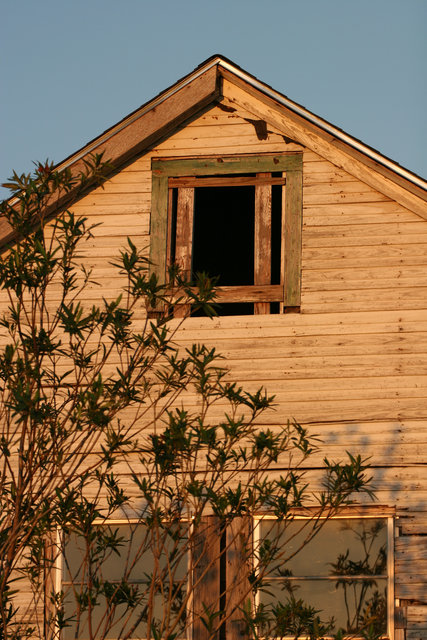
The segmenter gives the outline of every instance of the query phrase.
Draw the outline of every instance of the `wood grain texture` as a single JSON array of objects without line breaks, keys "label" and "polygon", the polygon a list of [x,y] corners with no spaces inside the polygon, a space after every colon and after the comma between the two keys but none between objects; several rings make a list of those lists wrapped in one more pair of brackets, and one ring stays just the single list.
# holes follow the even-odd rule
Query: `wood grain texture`
[{"label": "wood grain texture", "polygon": [[[217,613],[220,600],[220,571],[219,567],[221,550],[220,543],[221,535],[218,518],[206,516],[201,521],[195,535],[195,542],[192,555],[193,571],[193,621],[192,630],[194,639],[203,640],[214,640],[219,637],[209,632],[209,614]],[[218,616],[212,618],[214,627],[218,624]],[[201,621],[203,617],[205,624]]]},{"label": "wood grain texture", "polygon": [[163,175],[172,176],[197,176],[240,173],[256,173],[269,171],[282,171],[299,170],[302,165],[302,159],[301,155],[293,153],[271,154],[266,153],[262,155],[244,156],[230,155],[232,156],[221,155],[221,157],[210,157],[207,155],[202,158],[170,160],[165,158],[159,159],[152,158],[152,169],[154,177]]},{"label": "wood grain texture", "polygon": [[427,606],[418,606],[410,605],[406,607],[407,627],[407,638],[411,638],[411,640],[425,640],[427,637]]},{"label": "wood grain texture", "polygon": [[294,307],[299,307],[301,303],[301,253],[302,231],[302,175],[301,171],[287,171],[287,179],[285,209],[284,239],[283,248],[284,256],[283,260],[284,264],[284,302],[285,306]]},{"label": "wood grain texture", "polygon": [[194,188],[180,188],[178,192],[177,214],[175,248],[175,261],[180,267],[185,278],[191,279],[192,257],[193,222],[194,212]]},{"label": "wood grain texture", "polygon": [[167,222],[168,189],[167,178],[153,176],[152,197],[152,205],[150,235],[150,257],[151,269],[158,275],[160,283],[164,283],[166,278]]},{"label": "wood grain texture", "polygon": [[286,182],[286,178],[279,178],[273,177],[268,173],[245,177],[240,176],[234,177],[235,176],[217,178],[213,177],[201,178],[193,178],[189,177],[177,178],[169,178],[169,187],[175,188],[184,187],[207,187],[230,186],[247,186],[270,185],[284,185]]},{"label": "wood grain texture", "polygon": [[[257,185],[255,188],[255,228],[254,251],[254,285],[271,285],[271,226],[272,214],[271,210],[272,200],[272,190],[270,185]],[[267,314],[270,310],[270,306],[268,302],[260,302],[254,304],[254,314]],[[261,173],[256,176],[260,178],[268,178],[270,174],[265,174]]]},{"label": "wood grain texture", "polygon": [[[175,262],[180,267],[183,277],[190,282],[192,275],[192,258],[193,236],[194,200],[194,188],[185,187],[178,190],[176,227],[175,248]],[[189,315],[190,309],[189,305],[177,305],[174,313],[175,317],[184,317]],[[172,201],[169,197],[169,205]],[[171,214],[169,211],[169,218]]]},{"label": "wood grain texture", "polygon": [[[274,171],[252,160],[266,153],[266,162],[283,154],[285,165],[276,171],[288,171],[286,191],[303,189],[301,235],[285,239],[284,263],[291,247],[302,244],[301,268],[288,276],[288,283],[301,272],[301,314],[187,319],[175,338],[180,350],[194,343],[206,343],[225,355],[223,363],[230,368],[229,379],[238,381],[253,391],[263,384],[276,398],[275,410],[261,417],[258,425],[276,430],[289,419],[295,418],[321,439],[320,449],[302,467],[316,492],[321,486],[319,471],[324,455],[342,461],[346,450],[369,457],[379,505],[396,509],[401,537],[396,540],[396,595],[408,603],[407,640],[427,637],[423,625],[427,617],[423,596],[426,588],[427,474],[425,455],[427,444],[427,223],[412,211],[414,193],[404,199],[396,185],[390,186],[381,174],[369,180],[367,165],[362,171],[354,158],[327,152],[327,140],[320,144],[317,138],[275,115],[268,115],[268,138],[260,141],[248,120],[258,116],[249,110],[258,104],[250,95],[243,108],[240,94],[235,93],[228,103],[237,110],[228,114],[216,106],[192,121],[107,181],[103,190],[95,190],[73,208],[76,213],[87,216],[89,224],[102,222],[82,249],[83,262],[91,267],[101,286],[90,285],[85,301],[88,305],[119,294],[123,281],[110,264],[129,234],[140,249],[151,243],[151,258],[164,274],[167,220],[156,208],[167,211],[167,171],[152,178],[151,166],[162,169],[170,159],[184,171],[180,179],[194,166],[194,156],[201,160],[200,175],[242,172],[242,165],[233,165],[233,154],[251,156],[244,168],[253,172]],[[283,299],[283,287],[262,285],[238,294],[256,300]],[[121,483],[137,496],[128,473],[127,460],[117,466]],[[182,400],[189,411],[198,411],[200,401],[190,389]],[[293,184],[291,156],[303,163],[302,181]],[[217,598],[219,588],[214,570],[206,569],[214,589],[201,598]],[[213,422],[223,419],[225,405],[216,405],[208,416]],[[47,308],[53,309],[60,298],[58,285],[53,285]],[[225,287],[218,294],[231,301],[235,293]],[[8,310],[4,293],[0,291],[0,310]],[[223,152],[226,169],[213,157]],[[295,132],[294,142],[285,141],[279,131],[288,136]],[[133,411],[123,413],[123,419],[131,422]],[[144,310],[138,310],[136,322],[144,320]],[[368,497],[356,496],[357,503],[368,503]],[[215,550],[219,537],[208,537]],[[27,602],[28,594],[22,593],[22,603]],[[273,471],[279,475],[281,469],[278,463]],[[183,181],[179,186],[192,187]]]},{"label": "wood grain texture", "polygon": [[245,625],[242,619],[242,609],[244,605],[252,607],[250,583],[249,579],[252,568],[250,560],[252,552],[252,524],[249,518],[236,518],[227,526],[226,539],[227,552],[226,557],[226,634],[227,640],[244,640],[248,637],[245,631]]},{"label": "wood grain texture", "polygon": [[216,294],[216,302],[254,302],[260,304],[264,301],[271,302],[283,301],[283,291],[280,285],[249,285],[245,286],[223,286],[218,288]]},{"label": "wood grain texture", "polygon": [[315,126],[263,94],[252,89],[247,84],[226,72],[222,72],[224,76],[223,87],[226,104],[236,108],[240,106],[254,114],[254,116],[265,120],[292,138],[297,140],[316,153],[329,160],[337,166],[410,209],[427,219],[427,195],[425,191],[403,179],[393,172]]}]

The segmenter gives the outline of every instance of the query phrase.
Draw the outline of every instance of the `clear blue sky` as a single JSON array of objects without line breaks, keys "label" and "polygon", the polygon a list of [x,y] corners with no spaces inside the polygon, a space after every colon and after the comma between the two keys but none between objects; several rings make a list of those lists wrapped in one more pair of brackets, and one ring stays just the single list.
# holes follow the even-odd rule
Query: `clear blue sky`
[{"label": "clear blue sky", "polygon": [[222,54],[297,102],[375,148],[407,168],[427,179],[427,0],[33,0],[0,0],[1,95],[0,102],[0,183],[8,178],[13,168],[20,172],[31,170],[33,160],[61,160],[215,53]]}]

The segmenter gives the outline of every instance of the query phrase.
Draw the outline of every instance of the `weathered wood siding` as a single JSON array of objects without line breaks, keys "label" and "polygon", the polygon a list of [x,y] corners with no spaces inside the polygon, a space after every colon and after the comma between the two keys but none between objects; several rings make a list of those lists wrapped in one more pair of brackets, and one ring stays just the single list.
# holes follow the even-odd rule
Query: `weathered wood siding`
[{"label": "weathered wood siding", "polygon": [[[395,555],[396,595],[405,604],[427,601],[427,546],[423,535],[427,533],[427,474],[425,460],[427,437],[427,319],[426,306],[427,224],[421,217],[304,147],[304,204],[302,290],[301,313],[282,316],[223,318],[213,321],[189,319],[182,330],[182,345],[200,341],[215,345],[227,358],[233,377],[252,388],[264,385],[277,396],[277,411],[268,417],[271,424],[294,417],[320,435],[324,442],[323,452],[310,462],[314,466],[320,463],[323,454],[339,460],[347,449],[371,457],[372,473],[379,503],[396,506],[398,518]],[[242,109],[232,113],[224,113],[217,107],[157,147],[151,155],[163,157],[206,154],[271,152],[302,149],[297,144],[286,142],[278,131],[270,126],[267,140],[258,140],[253,124],[254,115]],[[408,637],[417,629],[418,637],[427,637],[427,631],[421,622],[425,607],[410,606],[406,618]]]},{"label": "weathered wood siding", "polygon": [[[192,318],[186,321],[178,339],[182,346],[198,341],[213,345],[226,356],[233,377],[253,389],[263,385],[276,395],[277,408],[263,419],[272,426],[293,417],[323,439],[323,451],[312,460],[312,467],[319,465],[324,454],[335,460],[342,459],[346,450],[371,458],[372,471],[379,504],[397,507],[396,574],[396,597],[403,601],[408,639],[427,638],[427,465],[427,222],[411,211],[323,157],[318,153],[289,139],[289,133],[268,124],[266,139],[255,128],[256,113],[247,108],[253,98],[249,96],[243,108],[236,99],[225,101],[231,111],[216,106],[198,117],[81,200],[74,208],[75,212],[86,216],[91,224],[101,223],[84,249],[85,262],[103,287],[91,286],[90,296],[94,301],[117,294],[122,280],[109,264],[129,235],[137,246],[148,248],[151,200],[151,158],[156,157],[183,157],[220,154],[302,151],[304,160],[303,195],[302,305],[300,314],[233,317],[211,320]],[[308,476],[316,487],[317,474],[308,467]]]},{"label": "weathered wood siding", "polygon": [[[95,222],[102,222],[85,250],[96,277],[103,282],[102,291],[94,291],[94,297],[116,292],[119,280],[105,263],[129,233],[139,246],[148,246],[152,157],[182,157],[217,154],[252,153],[304,150],[303,198],[302,305],[300,314],[216,319],[188,319],[179,338],[183,346],[199,340],[213,345],[226,356],[233,377],[253,389],[265,384],[276,397],[278,408],[264,420],[272,425],[294,417],[323,439],[325,448],[310,463],[316,467],[324,454],[339,460],[347,449],[370,458],[378,502],[396,507],[403,534],[396,544],[396,596],[406,602],[427,602],[427,553],[424,535],[427,531],[427,472],[425,467],[427,402],[427,221],[308,149],[288,140],[276,129],[269,126],[267,140],[257,138],[253,113],[241,108],[229,113],[216,106],[173,135],[83,200],[75,209]],[[421,630],[414,606],[407,617],[407,629]]]}]

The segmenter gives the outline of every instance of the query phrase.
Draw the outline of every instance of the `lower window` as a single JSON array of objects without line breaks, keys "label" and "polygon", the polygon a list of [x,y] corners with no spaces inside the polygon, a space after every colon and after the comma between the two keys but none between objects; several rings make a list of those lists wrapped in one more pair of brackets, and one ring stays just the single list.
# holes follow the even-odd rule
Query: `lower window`
[{"label": "lower window", "polygon": [[98,638],[146,638],[147,625],[156,630],[162,638],[165,628],[175,635],[176,639],[185,637],[186,625],[186,597],[188,575],[187,556],[187,544],[183,543],[181,533],[169,527],[150,529],[141,524],[111,524],[95,525],[87,537],[70,535],[65,542],[65,551],[62,561],[62,588],[65,625],[61,634],[62,640]]},{"label": "lower window", "polygon": [[[330,623],[328,633],[333,634],[341,630],[345,634],[362,635],[369,633],[379,636],[392,635],[393,582],[392,575],[392,556],[393,518],[370,518],[335,518],[319,523],[320,530],[312,537],[311,521],[299,519],[284,524],[268,518],[260,519],[255,529],[256,535],[255,547],[259,549],[260,559],[264,558],[265,581],[257,594],[257,604],[270,611],[283,612],[291,601],[299,602],[302,611],[305,603],[315,609],[322,622]],[[270,552],[274,556],[270,547],[271,540],[280,547],[274,560],[268,560]]]},{"label": "lower window", "polygon": [[320,632],[324,638],[341,631],[346,635],[370,637],[393,636],[393,517],[336,517],[326,520],[295,516],[292,520],[281,522],[270,516],[255,517],[253,529],[253,545],[244,545],[249,553],[248,562],[237,566],[233,544],[227,549],[224,545],[227,539],[226,530],[215,524],[216,518],[208,517],[196,535],[189,521],[149,527],[140,522],[111,522],[94,526],[86,536],[68,535],[65,540],[61,571],[64,625],[61,631],[62,640],[98,638],[145,638],[149,624],[151,637],[198,638],[203,627],[199,618],[206,617],[206,602],[215,614],[213,620],[219,623],[219,639],[225,640],[231,621],[222,624],[217,616],[233,602],[233,594],[223,591],[226,584],[233,585],[230,567],[242,574],[253,569],[252,558],[258,559],[257,573],[261,583],[256,589],[255,604],[269,622],[268,633],[260,626],[258,630],[261,638],[306,637],[312,627],[300,625],[301,621],[318,618],[324,625]]}]

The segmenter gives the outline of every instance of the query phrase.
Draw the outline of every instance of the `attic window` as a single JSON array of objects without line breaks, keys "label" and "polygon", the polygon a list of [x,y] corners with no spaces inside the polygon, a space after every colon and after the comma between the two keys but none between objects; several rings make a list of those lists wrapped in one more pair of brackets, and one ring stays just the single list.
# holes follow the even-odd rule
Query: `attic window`
[{"label": "attic window", "polygon": [[[151,238],[151,261],[163,280],[168,264],[177,262],[191,279],[199,271],[218,278],[219,315],[238,315],[275,313],[298,308],[300,303],[301,165],[301,154],[212,158],[191,160],[153,160],[153,192]],[[175,310],[176,315],[183,315],[188,311],[185,307]]]}]

